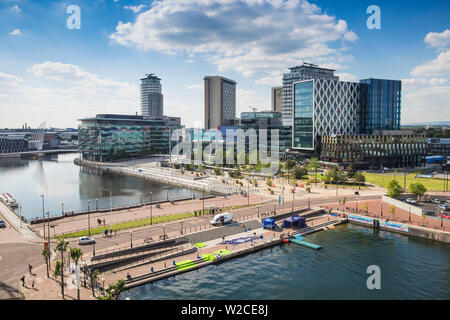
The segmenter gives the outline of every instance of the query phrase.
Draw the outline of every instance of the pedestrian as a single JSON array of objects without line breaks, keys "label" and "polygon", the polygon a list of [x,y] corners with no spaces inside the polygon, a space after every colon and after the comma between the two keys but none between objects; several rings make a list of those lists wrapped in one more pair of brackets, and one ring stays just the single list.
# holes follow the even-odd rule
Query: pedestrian
[{"label": "pedestrian", "polygon": [[28,267],[30,275],[31,273],[32,275],[32,267],[29,263]]},{"label": "pedestrian", "polygon": [[105,219],[104,218],[103,223],[105,226],[106,224]]},{"label": "pedestrian", "polygon": [[32,283],[32,287],[34,290],[34,286],[35,282],[33,279]]},{"label": "pedestrian", "polygon": [[25,286],[25,276],[23,276],[21,277],[22,285],[24,288]]},{"label": "pedestrian", "polygon": [[225,236],[222,237],[223,243],[225,243]]}]

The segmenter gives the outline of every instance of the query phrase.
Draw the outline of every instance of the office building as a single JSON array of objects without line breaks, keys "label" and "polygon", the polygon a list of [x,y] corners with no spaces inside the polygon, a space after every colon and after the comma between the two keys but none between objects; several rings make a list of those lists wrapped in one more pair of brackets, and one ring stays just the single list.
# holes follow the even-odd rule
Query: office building
[{"label": "office building", "polygon": [[301,151],[312,154],[318,154],[320,151],[320,136],[325,135],[350,135],[359,133],[359,116],[360,100],[359,83],[347,82],[331,79],[312,79],[293,83],[293,103],[294,109],[292,123],[292,149]]},{"label": "office building", "polygon": [[[261,147],[269,151],[271,149],[272,135],[272,130],[278,130],[279,142],[279,154],[284,154],[285,150],[291,148],[292,142],[292,126],[284,126],[282,120],[282,112],[264,111],[261,112],[245,112],[241,113],[241,117],[238,128],[244,130],[244,132],[250,129],[254,129],[256,133],[258,149]],[[260,137],[259,133],[261,129],[267,130],[267,140],[266,142],[258,140]],[[246,150],[248,150],[248,138],[246,144]]]},{"label": "office building", "polygon": [[274,112],[282,112],[282,88],[284,87],[274,87],[272,88],[271,89],[271,110]]},{"label": "office building", "polygon": [[342,165],[353,165],[359,168],[370,168],[377,169],[385,167],[393,168],[396,167],[413,167],[422,165],[427,146],[425,135],[415,135],[412,131],[404,130],[383,130],[376,131],[372,134],[340,135],[323,135],[321,138],[321,160],[333,162]]},{"label": "office building", "polygon": [[220,129],[221,126],[232,126],[235,124],[236,112],[236,82],[227,78],[216,76],[206,76],[204,79],[204,127],[206,130],[211,129]]},{"label": "office building", "polygon": [[361,104],[360,112],[361,126],[361,133],[365,133],[369,134],[377,130],[400,130],[401,92],[401,81],[397,80],[393,80],[375,79],[371,78],[360,80]]},{"label": "office building", "polygon": [[153,74],[147,74],[146,77],[141,79],[141,112],[142,116],[149,117],[159,117],[163,116],[163,98],[161,85],[160,81],[161,79],[157,77]]},{"label": "office building", "polygon": [[292,125],[293,109],[293,83],[305,80],[312,79],[325,79],[338,80],[339,78],[333,74],[335,70],[323,68],[321,68],[316,65],[308,63],[303,63],[303,65],[290,68],[290,72],[283,75],[282,102],[283,124],[286,125]]},{"label": "office building", "polygon": [[450,156],[450,138],[430,138],[428,139],[427,140],[427,154],[429,155],[433,155]]},{"label": "office building", "polygon": [[172,117],[149,118],[141,116],[129,115],[105,114],[100,114],[92,118],[80,119],[79,134],[78,141],[80,155],[86,160],[102,162],[133,158],[153,154],[168,154],[171,149],[178,142],[174,141],[169,142],[171,132],[177,129],[181,129],[180,118]]}]

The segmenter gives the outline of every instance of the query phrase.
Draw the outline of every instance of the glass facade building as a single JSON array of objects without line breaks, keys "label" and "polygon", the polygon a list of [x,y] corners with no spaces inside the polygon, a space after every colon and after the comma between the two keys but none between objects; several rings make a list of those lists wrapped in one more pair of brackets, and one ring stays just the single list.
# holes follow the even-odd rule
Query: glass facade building
[{"label": "glass facade building", "polygon": [[[169,154],[169,142],[170,132],[181,127],[181,125],[176,125],[172,122],[163,118],[157,119],[149,119],[142,116],[101,114],[94,118],[80,119],[81,123],[79,127],[79,151],[83,159],[93,161],[101,162],[128,159],[153,154]],[[175,145],[176,141],[172,141],[171,146]]]},{"label": "glass facade building", "polygon": [[294,112],[292,129],[293,137],[292,139],[293,143],[293,148],[314,150],[314,132],[313,127],[314,115],[313,111],[314,107],[314,80],[295,83],[294,86]]},{"label": "glass facade building", "polygon": [[400,130],[401,100],[401,81],[396,80],[371,79],[366,79],[360,80],[361,88],[361,111],[360,115],[361,127],[361,132],[369,134],[377,130]]},{"label": "glass facade building", "polygon": [[410,131],[404,130],[402,131],[383,131],[372,134],[345,135],[325,136],[321,136],[321,159],[325,161],[337,162],[344,165],[357,164],[360,166],[375,168],[390,167],[401,167],[420,166],[423,162],[423,156],[426,152],[427,146],[425,135],[415,135]]}]

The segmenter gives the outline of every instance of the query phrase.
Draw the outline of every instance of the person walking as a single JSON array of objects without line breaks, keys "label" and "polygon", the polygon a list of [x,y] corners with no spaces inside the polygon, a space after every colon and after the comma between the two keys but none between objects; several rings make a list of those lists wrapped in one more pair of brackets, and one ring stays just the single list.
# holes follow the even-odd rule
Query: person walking
[{"label": "person walking", "polygon": [[32,287],[34,290],[34,286],[35,282],[33,279],[32,283]]},{"label": "person walking", "polygon": [[29,263],[28,267],[30,275],[31,273],[32,275],[32,267]]},{"label": "person walking", "polygon": [[22,287],[25,287],[25,278],[24,274],[21,278],[22,283]]}]

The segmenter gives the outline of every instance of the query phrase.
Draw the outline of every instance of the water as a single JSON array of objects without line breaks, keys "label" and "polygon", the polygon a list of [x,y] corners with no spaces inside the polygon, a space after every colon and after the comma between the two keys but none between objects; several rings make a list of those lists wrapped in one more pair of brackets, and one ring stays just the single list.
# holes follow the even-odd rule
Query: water
[{"label": "water", "polygon": [[[73,163],[78,154],[66,154],[62,155],[55,155],[44,160],[0,159],[0,193],[8,192],[17,200],[22,207],[22,215],[27,218],[42,217],[42,199],[40,195],[44,193],[44,203],[45,211],[49,211],[51,215],[59,215],[62,211],[63,202],[64,212],[86,210],[90,199],[90,209],[94,209],[96,205],[95,199],[98,198],[99,208],[110,208],[110,190],[112,194],[112,207],[141,203],[141,193],[144,201],[149,201],[151,191],[153,201],[167,199],[167,192],[170,199],[175,198],[192,197],[192,190],[180,188],[132,177],[93,172],[89,169],[81,168]],[[194,191],[195,196],[201,195]]]},{"label": "water", "polygon": [[[219,299],[257,300],[324,299],[450,299],[450,285],[449,245],[353,225],[342,225],[333,230],[316,233],[305,237],[311,242],[322,245],[323,249],[317,251],[294,244],[283,245],[262,251],[190,272],[132,289],[123,293],[121,298],[142,299]],[[381,270],[381,290],[368,290],[365,283],[370,275],[365,272],[369,265],[378,265]]]}]

